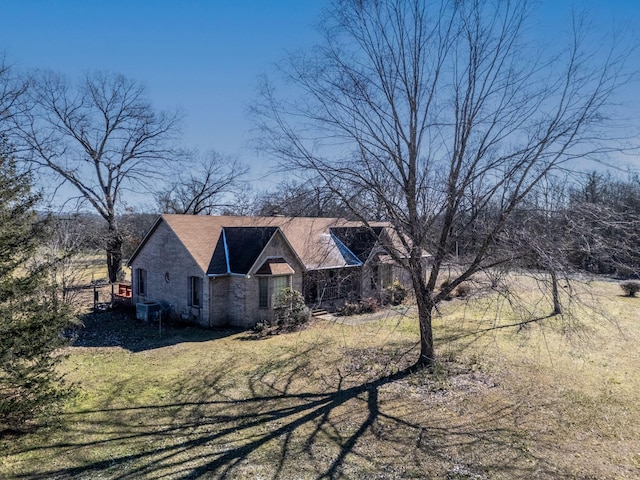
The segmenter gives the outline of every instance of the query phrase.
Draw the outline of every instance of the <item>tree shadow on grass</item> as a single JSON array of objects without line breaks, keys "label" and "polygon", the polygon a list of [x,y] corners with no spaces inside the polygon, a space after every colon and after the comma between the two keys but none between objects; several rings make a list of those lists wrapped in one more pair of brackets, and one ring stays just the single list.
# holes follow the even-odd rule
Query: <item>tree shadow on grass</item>
[{"label": "tree shadow on grass", "polygon": [[148,322],[139,320],[129,311],[116,309],[109,311],[88,313],[80,317],[81,325],[70,334],[72,347],[119,347],[134,352],[139,352],[168,346],[186,342],[205,342],[222,338],[236,334],[243,330],[231,327],[215,329],[164,321],[161,325],[158,321]]},{"label": "tree shadow on grass", "polygon": [[[495,403],[472,421],[465,417],[453,418],[435,414],[445,403],[429,400],[429,394],[423,391],[424,399],[408,402],[410,385],[421,383],[428,375],[410,368],[364,380],[362,376],[337,370],[335,377],[325,379],[325,388],[315,391],[300,388],[300,380],[309,376],[310,363],[292,361],[285,375],[278,378],[273,373],[281,371],[268,365],[255,371],[249,378],[249,394],[232,398],[224,387],[224,374],[214,374],[202,385],[186,380],[179,396],[190,399],[199,388],[216,399],[69,413],[67,440],[25,449],[21,452],[33,456],[61,455],[68,458],[83,458],[73,466],[58,468],[51,466],[15,478],[88,478],[94,475],[116,479],[139,478],[264,478],[277,479],[300,478],[325,479],[352,478],[489,478],[497,471],[509,478],[563,478],[563,474],[527,450],[522,430],[509,426],[520,413],[518,404]],[[87,449],[109,451],[95,461]]]}]

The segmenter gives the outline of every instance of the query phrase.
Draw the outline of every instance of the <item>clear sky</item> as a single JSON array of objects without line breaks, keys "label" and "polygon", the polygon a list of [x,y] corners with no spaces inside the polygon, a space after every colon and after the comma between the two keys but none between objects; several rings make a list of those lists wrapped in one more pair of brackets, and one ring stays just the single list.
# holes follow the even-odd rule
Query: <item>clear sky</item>
[{"label": "clear sky", "polygon": [[120,73],[146,84],[155,108],[180,107],[186,114],[183,130],[185,145],[205,151],[210,149],[236,156],[248,163],[255,162],[256,155],[247,144],[250,137],[251,121],[247,117],[248,104],[255,98],[259,75],[273,71],[273,64],[281,59],[287,51],[313,43],[316,36],[314,28],[321,10],[322,0],[1,0],[0,51],[4,51],[10,63],[24,69],[37,68],[52,69],[77,78],[84,72],[98,69]]},{"label": "clear sky", "polygon": [[[10,63],[20,68],[44,68],[79,77],[83,72],[98,69],[121,73],[146,85],[155,108],[180,107],[185,113],[184,144],[204,151],[210,149],[237,156],[246,163],[257,164],[257,155],[249,147],[251,122],[247,115],[247,107],[255,97],[259,75],[273,71],[272,65],[282,58],[286,51],[313,44],[317,38],[314,29],[325,0],[1,0],[0,51],[4,51]],[[556,30],[561,27],[572,4],[591,9],[595,20],[604,28],[611,29],[614,22],[619,25],[640,26],[640,0],[543,0],[541,11],[541,28],[551,41]]]}]

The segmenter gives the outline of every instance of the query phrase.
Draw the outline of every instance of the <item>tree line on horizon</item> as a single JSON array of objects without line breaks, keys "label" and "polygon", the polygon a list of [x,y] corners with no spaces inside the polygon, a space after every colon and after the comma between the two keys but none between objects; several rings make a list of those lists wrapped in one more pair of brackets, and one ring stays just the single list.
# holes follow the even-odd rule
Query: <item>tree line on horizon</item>
[{"label": "tree line on horizon", "polygon": [[[508,228],[511,241],[504,241],[503,246],[513,251],[513,264],[520,267],[547,270],[546,263],[558,264],[558,270],[612,276],[618,278],[640,278],[640,253],[635,247],[636,239],[640,237],[640,179],[636,174],[619,179],[608,172],[591,171],[570,182],[565,181],[550,185],[522,205]],[[356,221],[360,218],[339,202],[331,191],[311,182],[306,183],[286,181],[269,191],[258,193],[248,203],[245,197],[238,206],[229,201],[224,207],[198,214],[217,215],[308,217],[343,218]],[[53,214],[55,231],[66,231],[70,249],[78,253],[103,251],[103,239],[108,234],[102,220],[95,214],[84,212]],[[196,214],[188,211],[160,208],[151,212],[132,209],[117,216],[123,235],[123,258],[128,258],[140,243],[159,215],[163,213]],[[460,230],[453,235],[447,250],[449,261],[454,263],[472,252],[477,241],[477,232]],[[375,215],[377,207],[369,204],[361,214],[371,221],[390,221],[383,215]],[[490,215],[490,206],[482,215]]]}]

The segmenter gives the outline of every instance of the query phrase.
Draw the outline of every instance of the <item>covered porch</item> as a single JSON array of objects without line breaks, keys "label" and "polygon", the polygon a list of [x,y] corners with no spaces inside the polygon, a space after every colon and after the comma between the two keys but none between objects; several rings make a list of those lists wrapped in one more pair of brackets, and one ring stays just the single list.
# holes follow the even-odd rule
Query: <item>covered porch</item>
[{"label": "covered porch", "polygon": [[359,298],[361,294],[362,267],[349,267],[347,268],[341,268],[317,270],[307,272],[303,277],[303,293],[306,303],[311,307],[328,307],[333,306],[337,307],[344,303],[346,300]]}]

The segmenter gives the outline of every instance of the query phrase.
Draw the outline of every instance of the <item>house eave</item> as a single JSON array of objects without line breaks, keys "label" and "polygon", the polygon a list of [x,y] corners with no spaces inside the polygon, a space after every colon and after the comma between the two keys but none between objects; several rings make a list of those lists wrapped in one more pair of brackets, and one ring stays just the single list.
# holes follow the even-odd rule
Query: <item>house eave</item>
[{"label": "house eave", "polygon": [[248,274],[242,274],[230,272],[224,272],[226,273],[218,274],[213,274],[209,273],[205,275],[210,278],[231,277],[245,277],[249,278],[251,276]]},{"label": "house eave", "polygon": [[314,268],[310,268],[306,269],[310,272],[315,271],[327,270],[338,269],[353,268],[362,267],[362,264],[356,265],[350,265],[346,264],[344,265],[329,266],[325,266]]}]

